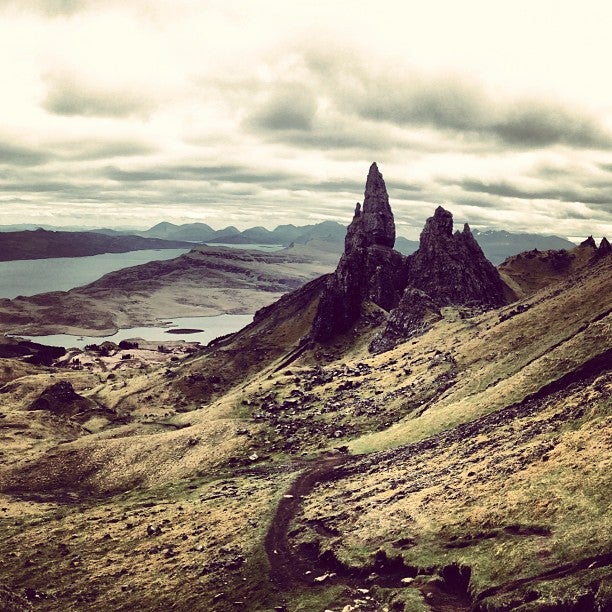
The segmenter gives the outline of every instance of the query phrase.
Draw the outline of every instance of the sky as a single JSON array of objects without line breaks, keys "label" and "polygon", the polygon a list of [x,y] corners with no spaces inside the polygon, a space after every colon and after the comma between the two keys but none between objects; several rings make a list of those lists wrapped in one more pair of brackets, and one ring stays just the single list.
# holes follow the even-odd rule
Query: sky
[{"label": "sky", "polygon": [[215,228],[317,223],[329,219],[349,223],[356,201],[362,201],[367,168],[375,160],[385,178],[399,234],[416,239],[425,220],[439,204],[453,212],[456,223],[469,222],[474,229],[494,228],[575,237],[612,235],[612,81],[610,77],[612,4],[606,0],[444,0],[412,1],[160,0],[0,0],[0,224],[30,223],[63,226],[147,228],[163,220],[178,223],[205,222]]}]

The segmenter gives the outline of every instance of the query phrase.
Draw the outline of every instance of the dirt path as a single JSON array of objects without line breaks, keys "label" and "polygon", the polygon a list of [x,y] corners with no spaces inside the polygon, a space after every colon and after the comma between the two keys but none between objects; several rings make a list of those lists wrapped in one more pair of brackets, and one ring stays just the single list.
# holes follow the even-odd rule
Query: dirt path
[{"label": "dirt path", "polygon": [[287,533],[291,522],[300,508],[302,497],[310,493],[317,483],[334,478],[333,471],[339,466],[345,463],[350,456],[342,454],[325,455],[312,463],[294,482],[289,490],[280,501],[264,542],[265,548],[270,564],[270,578],[279,588],[287,589],[296,584],[309,583],[306,572],[312,571],[311,565],[300,558],[291,551],[287,537]]},{"label": "dirt path", "polygon": [[[322,565],[315,561],[304,559],[290,548],[288,537],[291,522],[300,510],[302,499],[312,491],[317,483],[334,480],[343,477],[343,471],[338,469],[356,458],[342,454],[328,454],[314,461],[300,474],[280,501],[265,538],[264,543],[270,566],[270,579],[280,589],[286,591],[298,586],[317,587],[316,577],[321,574],[330,576],[323,584],[345,584],[354,588],[369,588],[373,584],[366,579],[374,570],[378,575],[377,583],[386,587],[405,588],[418,588],[404,585],[400,580],[407,575],[415,576],[419,569],[405,566],[403,561],[386,565],[384,561],[377,566],[358,568],[347,568],[338,563],[337,566]],[[435,584],[431,583],[418,587],[425,597],[432,612],[460,612],[469,610],[471,602],[467,594],[451,592],[440,588]]]}]

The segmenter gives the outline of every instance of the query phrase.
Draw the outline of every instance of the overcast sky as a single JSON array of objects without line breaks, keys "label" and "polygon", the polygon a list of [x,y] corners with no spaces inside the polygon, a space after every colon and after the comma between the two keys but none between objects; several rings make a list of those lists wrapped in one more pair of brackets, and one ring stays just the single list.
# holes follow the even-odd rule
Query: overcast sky
[{"label": "overcast sky", "polygon": [[576,237],[612,235],[612,2],[589,0],[334,1],[240,0],[0,0],[0,225],[26,222],[59,225],[148,227],[160,221],[207,223],[215,227],[314,223],[328,218],[348,222],[363,190],[369,163],[377,161],[386,181],[400,234],[414,238],[439,203],[453,212],[457,222],[469,221],[473,228],[492,227]]}]

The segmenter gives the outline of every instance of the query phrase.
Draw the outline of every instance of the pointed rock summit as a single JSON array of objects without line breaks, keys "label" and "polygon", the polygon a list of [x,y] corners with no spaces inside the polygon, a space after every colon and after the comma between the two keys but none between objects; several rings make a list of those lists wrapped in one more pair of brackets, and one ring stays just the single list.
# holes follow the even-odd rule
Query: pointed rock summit
[{"label": "pointed rock summit", "polygon": [[486,258],[466,223],[462,231],[453,232],[453,215],[440,206],[427,221],[421,234],[419,250],[407,257],[394,250],[395,236],[395,225],[384,180],[374,162],[369,171],[366,183],[363,208],[357,203],[354,217],[346,232],[345,249],[336,270],[329,278],[320,299],[311,332],[311,338],[316,341],[325,342],[351,329],[360,317],[364,302],[368,301],[391,313],[387,323],[372,345],[371,350],[378,352],[386,350],[415,333],[420,333],[441,316],[439,310],[441,306],[458,305],[493,307],[505,304],[507,288],[495,268]]},{"label": "pointed rock summit", "polygon": [[311,334],[313,340],[325,342],[336,335],[348,331],[359,318],[363,301],[368,300],[389,311],[398,304],[406,284],[405,256],[392,249],[395,239],[395,225],[384,180],[375,162],[370,167],[366,184],[363,209],[357,204],[354,217],[347,230],[345,249],[336,270],[330,278],[320,300]]},{"label": "pointed rock summit", "polygon": [[361,214],[360,227],[361,232],[368,245],[378,245],[393,248],[395,241],[395,226],[393,214],[390,206],[385,183],[382,175],[379,171],[376,163],[373,163],[369,170],[365,188],[363,210]]},{"label": "pointed rock summit", "polygon": [[451,213],[439,206],[433,216],[427,220],[420,237],[420,248],[408,259],[408,284],[425,292],[441,306],[452,305],[468,305],[490,307],[497,307],[506,303],[505,286],[497,270],[486,258],[481,248],[473,236],[468,224],[464,225],[463,231],[453,232],[453,218]]},{"label": "pointed rock summit", "polygon": [[599,246],[597,249],[597,255],[599,258],[607,256],[612,252],[612,247],[610,243],[604,235],[601,241]]}]

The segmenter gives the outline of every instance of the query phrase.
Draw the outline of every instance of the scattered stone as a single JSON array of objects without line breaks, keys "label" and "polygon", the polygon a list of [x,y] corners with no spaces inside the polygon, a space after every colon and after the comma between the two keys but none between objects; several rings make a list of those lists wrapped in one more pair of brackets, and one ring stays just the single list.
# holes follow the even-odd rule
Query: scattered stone
[{"label": "scattered stone", "polygon": [[314,578],[314,582],[321,583],[322,583],[328,580],[336,575],[335,573],[327,573],[320,576]]}]

